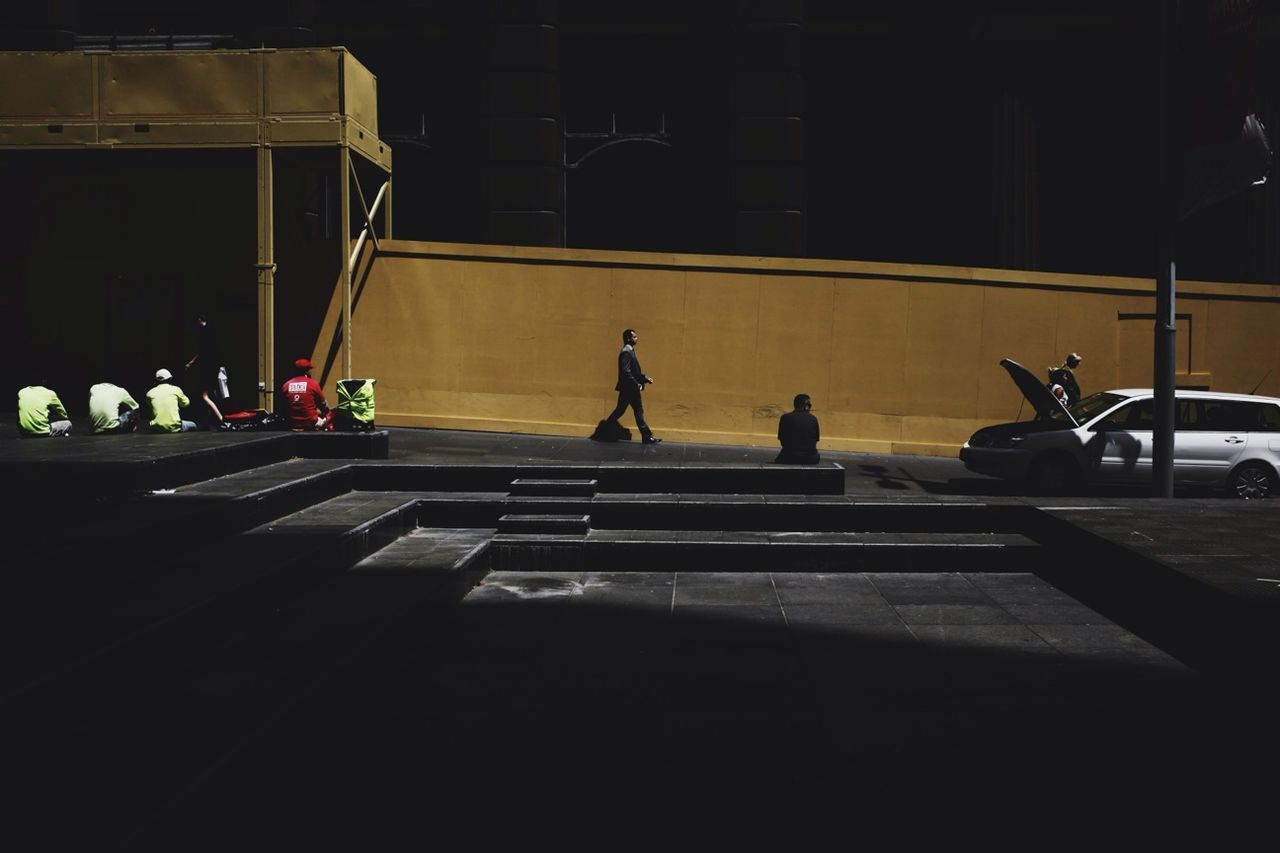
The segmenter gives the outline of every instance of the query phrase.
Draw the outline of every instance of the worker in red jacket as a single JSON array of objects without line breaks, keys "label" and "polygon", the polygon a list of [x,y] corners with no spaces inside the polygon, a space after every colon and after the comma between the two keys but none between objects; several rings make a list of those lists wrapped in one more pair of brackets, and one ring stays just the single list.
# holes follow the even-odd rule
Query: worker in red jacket
[{"label": "worker in red jacket", "polygon": [[298,375],[283,382],[281,389],[286,401],[291,425],[294,430],[332,430],[332,413],[328,406],[320,386],[311,376],[312,365],[309,359],[301,358],[294,361]]}]

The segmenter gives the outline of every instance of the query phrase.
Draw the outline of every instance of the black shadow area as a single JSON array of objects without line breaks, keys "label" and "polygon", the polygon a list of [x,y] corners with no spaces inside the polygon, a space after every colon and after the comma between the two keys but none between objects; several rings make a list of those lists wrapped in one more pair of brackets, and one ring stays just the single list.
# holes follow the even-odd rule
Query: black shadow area
[{"label": "black shadow area", "polygon": [[[430,838],[441,822],[503,837],[530,832],[527,820],[568,820],[560,831],[571,835],[600,820],[626,835],[680,819],[703,832],[732,817],[727,833],[749,826],[822,819],[831,803],[874,826],[884,807],[912,810],[962,802],[1016,818],[1018,807],[1069,808],[1083,797],[1109,810],[1117,802],[1132,814],[1194,796],[1204,807],[1271,746],[1244,758],[1243,747],[1261,743],[1203,680],[1183,669],[1136,655],[1128,660],[939,646],[885,639],[872,630],[804,631],[706,607],[690,618],[672,617],[661,606],[616,608],[529,600],[466,605],[436,619],[408,622],[379,648],[258,732],[143,827],[133,839],[139,849],[225,849],[250,830],[261,844],[384,844]],[[912,837],[938,837],[964,829],[923,819]]]}]

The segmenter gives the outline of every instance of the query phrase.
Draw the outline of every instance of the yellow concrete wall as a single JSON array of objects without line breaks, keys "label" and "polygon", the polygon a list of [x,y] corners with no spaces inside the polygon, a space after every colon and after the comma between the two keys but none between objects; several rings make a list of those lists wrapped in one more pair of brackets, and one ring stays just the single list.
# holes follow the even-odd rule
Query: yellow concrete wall
[{"label": "yellow concrete wall", "polygon": [[[1154,283],[1138,279],[818,260],[659,254],[383,241],[376,259],[369,250],[357,275],[352,340],[354,374],[377,379],[377,422],[390,425],[587,435],[615,404],[616,357],[623,327],[638,329],[640,361],[657,382],[645,392],[647,418],[659,437],[694,442],[774,446],[777,420],[797,392],[810,393],[822,426],[822,449],[950,455],[980,425],[1030,416],[998,360],[1007,355],[1040,374],[1073,349],[1085,357],[1077,374],[1085,393],[1117,386],[1123,378],[1150,376],[1152,320],[1129,317],[1154,311]],[[1280,395],[1280,287],[1182,281],[1178,295],[1180,376],[1225,391],[1249,391],[1271,370],[1257,393]],[[339,289],[335,286],[324,328],[317,330],[314,358],[339,366],[334,334],[340,325]],[[336,366],[321,378],[332,395]]]}]

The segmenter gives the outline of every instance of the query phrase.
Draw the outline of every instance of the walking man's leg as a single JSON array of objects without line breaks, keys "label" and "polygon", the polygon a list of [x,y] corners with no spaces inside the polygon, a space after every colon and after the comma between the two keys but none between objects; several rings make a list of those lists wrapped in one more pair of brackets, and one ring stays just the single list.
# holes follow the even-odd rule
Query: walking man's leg
[{"label": "walking man's leg", "polygon": [[619,392],[617,403],[614,410],[605,420],[612,422],[617,422],[620,417],[624,414],[628,404],[626,396],[624,392]]},{"label": "walking man's leg", "polygon": [[643,441],[650,442],[652,439],[652,433],[645,419],[641,394],[637,394],[632,400],[631,403],[637,426],[641,434]]}]

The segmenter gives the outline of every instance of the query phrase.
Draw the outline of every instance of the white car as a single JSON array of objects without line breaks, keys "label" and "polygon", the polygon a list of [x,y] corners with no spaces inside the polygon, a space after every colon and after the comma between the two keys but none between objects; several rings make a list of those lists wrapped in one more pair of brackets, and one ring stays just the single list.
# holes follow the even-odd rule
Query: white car
[{"label": "white car", "polygon": [[[959,455],[969,470],[1011,479],[1026,479],[1038,491],[1055,491],[1078,481],[1151,484],[1154,396],[1152,389],[1118,389],[1093,394],[1068,407],[1028,370],[1007,358],[1000,361],[1038,414],[1035,420],[989,426],[978,431],[963,445]],[[1264,498],[1280,490],[1280,398],[1251,395],[1176,390],[1175,399],[1174,479],[1176,484],[1225,488],[1228,494],[1244,498]]]}]

